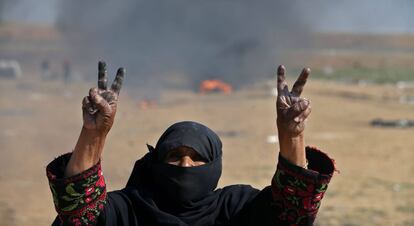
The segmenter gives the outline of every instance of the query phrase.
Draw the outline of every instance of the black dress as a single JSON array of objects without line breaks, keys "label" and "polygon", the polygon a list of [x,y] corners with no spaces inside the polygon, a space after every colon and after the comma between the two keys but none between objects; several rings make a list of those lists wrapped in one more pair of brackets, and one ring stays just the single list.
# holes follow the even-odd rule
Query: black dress
[{"label": "black dress", "polygon": [[[166,130],[159,140],[155,148],[149,147],[150,152],[136,162],[128,183],[124,189],[107,193],[100,163],[78,175],[67,178],[63,178],[63,173],[70,158],[70,154],[63,155],[51,162],[47,167],[47,174],[58,216],[52,225],[129,225],[133,226],[166,225],[206,225],[312,225],[314,221],[322,199],[334,170],[333,161],[325,154],[315,148],[307,147],[308,169],[301,168],[290,163],[280,155],[276,172],[272,180],[271,185],[260,191],[248,185],[234,185],[216,189],[217,183],[221,173],[221,141],[215,133],[203,125],[193,122],[181,122],[175,124]],[[187,168],[169,165],[161,161],[168,152],[180,146],[192,147],[207,161],[205,165]]]}]

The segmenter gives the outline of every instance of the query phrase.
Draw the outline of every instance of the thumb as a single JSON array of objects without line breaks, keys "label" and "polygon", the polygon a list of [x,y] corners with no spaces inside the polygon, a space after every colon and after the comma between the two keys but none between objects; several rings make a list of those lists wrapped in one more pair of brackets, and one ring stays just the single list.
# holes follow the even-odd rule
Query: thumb
[{"label": "thumb", "polygon": [[98,89],[96,88],[91,88],[89,92],[89,96],[92,104],[100,111],[104,113],[109,113],[111,110],[111,108],[108,102],[98,93]]},{"label": "thumb", "polygon": [[288,109],[287,108],[286,114],[286,118],[291,119],[295,118],[296,117],[302,113],[308,108],[309,104],[310,104],[308,100],[304,99],[301,100],[293,105]]}]

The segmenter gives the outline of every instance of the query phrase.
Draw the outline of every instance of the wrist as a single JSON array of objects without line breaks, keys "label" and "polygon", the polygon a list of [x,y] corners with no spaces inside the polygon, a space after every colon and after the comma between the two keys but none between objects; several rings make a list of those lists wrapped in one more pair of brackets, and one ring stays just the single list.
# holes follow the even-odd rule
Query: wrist
[{"label": "wrist", "polygon": [[95,130],[90,130],[83,127],[80,134],[78,141],[75,147],[74,152],[78,152],[95,160],[95,163],[99,160],[101,152],[102,152],[106,138],[106,133],[98,132]]},{"label": "wrist", "polygon": [[76,145],[73,151],[70,159],[65,171],[65,176],[69,177],[80,173],[88,169],[98,163],[101,157],[101,153],[102,153],[106,138],[106,134],[98,133],[92,130],[89,130],[83,127],[82,129]]},{"label": "wrist", "polygon": [[280,154],[286,159],[290,162],[298,166],[305,167],[306,167],[307,164],[305,146],[304,134],[303,132],[299,134],[294,136],[282,133],[279,133],[279,140]]},{"label": "wrist", "polygon": [[97,139],[104,139],[107,135],[109,131],[109,128],[108,130],[102,129],[98,130],[94,128],[88,128],[82,125],[81,132],[80,136],[86,136]]}]

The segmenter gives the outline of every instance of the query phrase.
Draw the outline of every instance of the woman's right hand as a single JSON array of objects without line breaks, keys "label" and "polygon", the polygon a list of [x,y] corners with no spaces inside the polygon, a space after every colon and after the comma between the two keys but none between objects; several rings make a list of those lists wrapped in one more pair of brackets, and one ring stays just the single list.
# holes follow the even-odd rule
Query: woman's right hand
[{"label": "woman's right hand", "polygon": [[90,168],[100,160],[105,142],[106,136],[113,124],[117,108],[118,95],[121,88],[125,72],[124,68],[119,68],[115,79],[110,89],[108,89],[107,84],[106,64],[103,62],[99,62],[98,69],[98,88],[91,88],[88,96],[84,97],[82,105],[83,117],[83,125],[82,130],[67,166],[65,170],[65,176],[68,177],[78,174]]},{"label": "woman's right hand", "polygon": [[107,73],[106,66],[105,62],[100,61],[98,64],[98,88],[90,88],[88,96],[84,97],[82,104],[83,116],[83,126],[85,130],[89,131],[98,135],[106,136],[113,124],[117,108],[118,95],[122,86],[123,79],[125,74],[125,69],[121,68],[118,69],[115,79],[110,89],[108,89],[107,84]]}]

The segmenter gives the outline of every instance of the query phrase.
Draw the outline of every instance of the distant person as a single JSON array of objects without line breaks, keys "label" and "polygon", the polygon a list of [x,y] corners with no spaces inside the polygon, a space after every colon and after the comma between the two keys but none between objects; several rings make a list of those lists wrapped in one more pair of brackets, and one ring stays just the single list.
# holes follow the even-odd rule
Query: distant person
[{"label": "distant person", "polygon": [[41,73],[42,79],[46,80],[51,79],[52,75],[51,76],[50,64],[49,60],[46,59],[42,61],[40,66],[41,68]]},{"label": "distant person", "polygon": [[69,83],[71,80],[71,64],[69,60],[67,59],[66,58],[63,62],[62,69],[63,67],[63,80],[65,84]]},{"label": "distant person", "polygon": [[[52,161],[47,167],[47,175],[58,215],[52,225],[121,225],[136,226],[178,225],[182,226],[191,225],[312,225],[329,182],[335,169],[333,162],[327,155],[315,148],[305,147],[304,136],[305,121],[311,112],[310,101],[300,97],[303,88],[310,73],[310,69],[304,69],[290,92],[285,81],[285,68],[279,65],[278,72],[277,125],[278,129],[280,153],[276,171],[270,185],[261,191],[248,185],[234,185],[216,189],[222,170],[222,144],[217,134],[207,127],[197,122],[186,121],[173,124],[160,137],[155,147],[148,145],[149,152],[136,162],[125,188],[117,191],[107,192],[101,168],[101,156],[107,135],[113,124],[117,107],[118,96],[126,70],[120,68],[112,85],[108,89],[105,63],[99,62],[98,88],[92,88],[83,100],[83,126],[77,143],[72,153],[65,154]],[[112,150],[121,154],[123,150]]]}]

